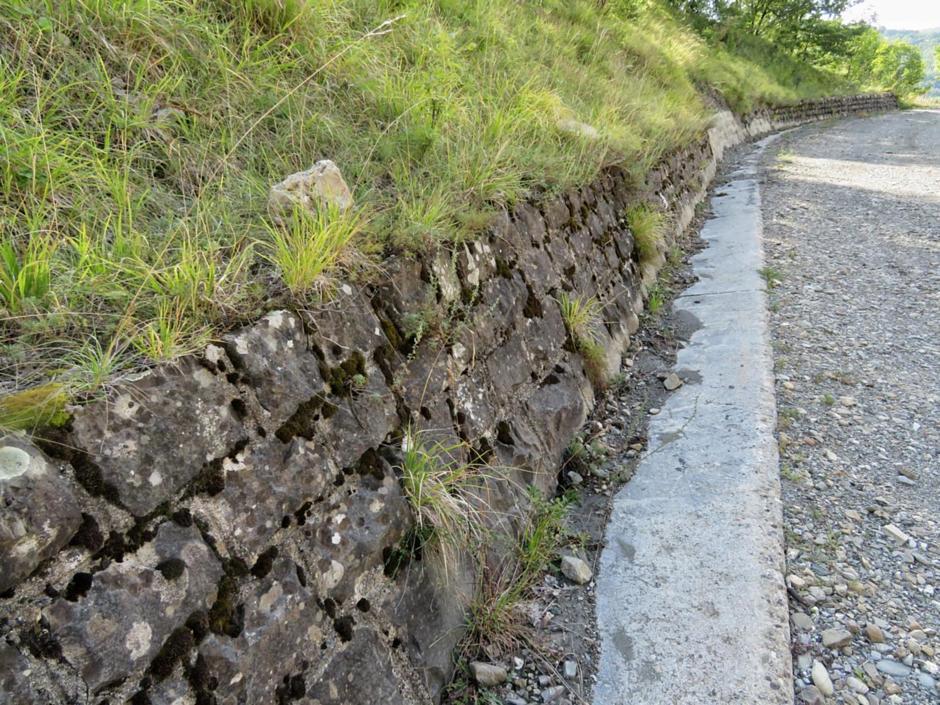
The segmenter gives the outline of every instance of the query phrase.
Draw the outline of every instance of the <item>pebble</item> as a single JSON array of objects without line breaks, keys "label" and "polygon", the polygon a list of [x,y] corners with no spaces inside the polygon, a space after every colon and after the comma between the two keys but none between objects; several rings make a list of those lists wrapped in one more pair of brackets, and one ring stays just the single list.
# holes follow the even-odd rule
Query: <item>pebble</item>
[{"label": "pebble", "polygon": [[566,679],[571,680],[577,677],[578,671],[578,665],[575,661],[567,660],[563,662],[563,674]]},{"label": "pebble", "polygon": [[885,532],[901,545],[907,544],[910,540],[910,536],[893,524],[887,524],[883,527]]},{"label": "pebble", "polygon": [[818,660],[813,663],[811,674],[812,680],[814,684],[824,696],[829,696],[833,694],[834,690],[833,684],[826,667]]},{"label": "pebble", "polygon": [[803,631],[811,631],[814,627],[814,623],[811,617],[802,612],[796,612],[790,615],[795,627]]},{"label": "pebble", "polygon": [[542,703],[551,703],[559,699],[564,694],[565,690],[565,686],[554,686],[541,691]]},{"label": "pebble", "polygon": [[876,667],[881,672],[894,677],[903,678],[911,674],[911,667],[890,659],[882,659],[877,662]]},{"label": "pebble", "polygon": [[682,379],[675,373],[670,373],[663,381],[664,388],[668,391],[674,391],[683,385]]},{"label": "pebble", "polygon": [[471,662],[470,668],[475,681],[479,684],[486,687],[491,687],[501,684],[507,680],[508,675],[506,667],[482,662]]},{"label": "pebble", "polygon": [[825,698],[818,688],[815,686],[809,686],[800,690],[800,702],[804,705],[825,705]]},{"label": "pebble", "polygon": [[822,643],[825,648],[835,649],[846,645],[850,643],[852,639],[852,634],[848,631],[844,629],[835,628],[822,631]]},{"label": "pebble", "polygon": [[919,478],[916,472],[909,468],[905,467],[898,470],[900,475],[905,477],[912,481],[915,481]]},{"label": "pebble", "polygon": [[560,567],[563,575],[573,582],[579,584],[585,584],[591,581],[593,574],[591,569],[584,560],[570,555],[562,556]]},{"label": "pebble", "polygon": [[865,632],[868,639],[872,644],[885,643],[885,636],[883,630],[875,624],[867,624],[865,628]]},{"label": "pebble", "polygon": [[846,680],[846,685],[853,691],[857,693],[864,694],[868,693],[870,689],[863,681],[853,676],[849,676]]}]

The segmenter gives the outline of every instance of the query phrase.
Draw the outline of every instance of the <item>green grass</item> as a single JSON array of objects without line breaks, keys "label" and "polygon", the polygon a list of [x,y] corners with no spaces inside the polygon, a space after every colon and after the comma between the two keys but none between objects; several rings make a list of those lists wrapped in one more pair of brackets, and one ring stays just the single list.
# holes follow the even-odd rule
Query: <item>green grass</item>
[{"label": "green grass", "polygon": [[650,314],[655,315],[661,310],[665,302],[666,293],[658,280],[650,289],[647,301],[647,308]]},{"label": "green grass", "polygon": [[602,307],[600,303],[595,297],[571,296],[565,292],[561,292],[557,300],[559,304],[562,317],[575,350],[580,353],[588,376],[596,389],[605,389],[607,385],[607,371],[606,352],[598,338],[602,321],[601,317]]},{"label": "green grass", "polygon": [[[416,251],[473,236],[486,225],[495,205],[512,203],[538,190],[554,191],[590,181],[605,165],[623,164],[639,183],[656,160],[700,135],[711,115],[701,89],[718,90],[738,110],[842,90],[832,79],[752,42],[729,49],[710,46],[653,3],[591,1],[427,0],[23,0],[0,5],[0,394],[58,381],[70,396],[100,385],[102,366],[123,370],[184,354],[221,331],[292,300],[325,296],[324,276],[357,276],[350,252],[379,261],[392,251]],[[337,162],[354,194],[356,219],[336,221],[329,213],[299,223],[275,224],[265,207],[269,186],[325,157]],[[560,129],[563,119],[584,122],[598,130],[596,140]],[[89,356],[89,340],[109,355]]]},{"label": "green grass", "polygon": [[482,560],[479,575],[479,585],[468,612],[468,633],[461,648],[465,656],[475,657],[481,653],[486,653],[492,658],[510,653],[527,644],[528,630],[520,605],[543,574],[557,558],[558,552],[567,537],[565,522],[571,503],[564,498],[546,499],[533,490],[529,492],[532,505],[515,550],[507,559],[494,566]]},{"label": "green grass", "polygon": [[287,288],[296,296],[301,297],[323,282],[324,274],[333,269],[340,257],[363,226],[360,218],[355,214],[340,213],[336,207],[324,207],[311,214],[298,208],[294,210],[289,222],[282,224],[268,224],[267,228],[270,236],[265,258],[274,265]]},{"label": "green grass", "polygon": [[485,479],[497,471],[461,459],[469,449],[462,443],[451,445],[429,439],[426,433],[408,430],[403,440],[403,457],[400,469],[402,487],[414,514],[417,535],[421,536],[426,547],[434,549],[442,561],[446,572],[460,554],[475,548],[483,532],[485,507],[476,492],[483,489]]},{"label": "green grass", "polygon": [[780,270],[771,266],[766,266],[758,270],[758,272],[765,282],[768,289],[774,289],[782,283],[784,276]]},{"label": "green grass", "polygon": [[576,348],[580,349],[591,344],[597,342],[598,330],[601,323],[601,312],[602,308],[599,301],[594,297],[572,296],[565,292],[561,292],[557,299],[563,320]]},{"label": "green grass", "polygon": [[627,223],[634,237],[636,252],[641,263],[651,262],[655,260],[658,255],[663,244],[664,234],[664,218],[662,213],[645,204],[641,204],[628,210],[626,215]]}]

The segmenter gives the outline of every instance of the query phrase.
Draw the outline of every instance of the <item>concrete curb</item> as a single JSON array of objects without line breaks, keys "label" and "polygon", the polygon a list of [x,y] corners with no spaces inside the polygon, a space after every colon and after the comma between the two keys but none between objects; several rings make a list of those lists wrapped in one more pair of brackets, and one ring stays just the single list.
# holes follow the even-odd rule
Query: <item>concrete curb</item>
[{"label": "concrete curb", "polygon": [[692,259],[699,281],[680,296],[675,305],[679,311],[699,319],[701,327],[677,356],[676,371],[686,382],[651,420],[649,449],[633,478],[615,497],[598,579],[597,617],[603,643],[594,700],[597,705],[645,705],[714,704],[780,705],[793,702],[787,599],[783,575],[784,556],[777,448],[773,435],[776,417],[765,286],[759,272],[763,264],[758,160],[771,135],[740,161],[730,180],[711,201],[715,215],[701,231],[708,247]]}]

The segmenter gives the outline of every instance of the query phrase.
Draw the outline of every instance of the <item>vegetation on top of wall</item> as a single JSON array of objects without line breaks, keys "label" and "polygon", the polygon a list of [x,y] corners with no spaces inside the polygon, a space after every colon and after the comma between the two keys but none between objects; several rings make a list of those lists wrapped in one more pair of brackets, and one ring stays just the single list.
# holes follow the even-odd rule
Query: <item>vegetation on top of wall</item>
[{"label": "vegetation on top of wall", "polygon": [[[711,111],[702,94],[718,92],[738,111],[851,89],[851,84],[756,41],[735,46],[706,40],[653,0],[542,0],[524,3],[507,0],[129,0],[25,0],[0,7],[0,396],[54,381],[70,394],[88,394],[128,370],[196,350],[220,331],[291,300],[320,296],[350,250],[379,261],[384,254],[467,238],[486,224],[494,206],[588,181],[606,165],[621,164],[639,180],[660,157],[701,134]],[[269,186],[321,159],[336,161],[353,191],[356,210],[337,226],[331,214],[290,222],[272,221],[266,203]]]},{"label": "vegetation on top of wall", "polygon": [[915,31],[879,29],[879,33],[890,42],[898,41],[914,46],[920,51],[924,64],[925,71],[924,84],[927,88],[927,99],[940,99],[940,28],[936,29]]},{"label": "vegetation on top of wall", "polygon": [[679,12],[699,33],[713,41],[718,40],[740,55],[748,56],[748,48],[758,43],[771,43],[784,55],[801,64],[811,64],[843,77],[861,88],[892,91],[902,98],[909,98],[927,91],[926,70],[931,64],[930,33],[885,32],[886,36],[864,22],[845,23],[838,17],[854,0],[664,0],[667,4]]}]

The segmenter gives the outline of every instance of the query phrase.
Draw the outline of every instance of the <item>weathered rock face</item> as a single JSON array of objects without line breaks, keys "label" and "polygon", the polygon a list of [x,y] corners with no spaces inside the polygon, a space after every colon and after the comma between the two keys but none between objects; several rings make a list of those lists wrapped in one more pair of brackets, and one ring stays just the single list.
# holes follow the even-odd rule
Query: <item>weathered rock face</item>
[{"label": "weathered rock face", "polygon": [[78,479],[91,491],[118,502],[136,516],[144,516],[172,498],[201,472],[205,465],[230,453],[248,436],[241,418],[245,405],[235,387],[227,382],[224,376],[196,360],[187,358],[174,365],[146,372],[136,381],[121,388],[112,400],[91,404],[77,411],[72,422],[74,447],[83,453]]},{"label": "weathered rock face", "polygon": [[[595,401],[580,355],[571,352],[557,299],[561,292],[596,298],[604,307],[599,335],[613,368],[638,324],[644,291],[656,266],[639,263],[623,213],[640,199],[665,204],[676,230],[686,227],[723,148],[776,127],[818,117],[897,106],[892,98],[841,98],[755,114],[746,124],[726,114],[702,141],[671,157],[650,174],[648,191],[635,192],[622,172],[611,169],[587,187],[500,213],[480,240],[422,258],[390,260],[379,284],[340,287],[331,301],[301,312],[274,311],[196,356],[146,373],[114,390],[109,400],[78,409],[68,430],[44,447],[55,463],[19,437],[0,440],[0,701],[52,703],[146,702],[161,705],[297,702],[306,705],[385,703],[411,705],[436,700],[453,673],[452,651],[464,634],[466,609],[479,582],[469,551],[452,556],[445,568],[431,550],[417,550],[414,515],[401,486],[402,438],[409,428],[440,449],[440,462],[488,461],[494,471],[469,494],[489,510],[482,516],[489,532],[517,533],[529,506],[527,488],[553,493],[561,455]],[[281,188],[284,208],[344,197],[340,177],[324,164]]]},{"label": "weathered rock face", "polygon": [[269,575],[251,587],[244,602],[244,623],[237,637],[212,634],[199,646],[199,655],[203,660],[208,678],[218,683],[212,694],[219,705],[277,702],[276,693],[287,684],[288,688],[301,689],[299,684],[291,685],[292,678],[303,682],[308,671],[316,672],[325,655],[320,646],[332,639],[333,627],[327,614],[318,603],[317,595],[301,580],[298,566],[289,559],[277,559]]},{"label": "weathered rock face", "polygon": [[222,573],[221,566],[194,527],[185,528],[168,521],[160,527],[153,541],[146,544],[134,554],[93,575],[81,572],[84,594],[58,599],[44,611],[53,637],[60,644],[65,660],[79,671],[86,684],[94,691],[150,664],[175,628],[195,612],[208,609],[215,602],[217,585]]},{"label": "weathered rock face", "polygon": [[[308,346],[305,332],[299,317],[291,313],[276,311],[265,316],[256,324],[225,337],[225,348],[229,358],[254,394],[260,406],[265,427],[275,431],[304,404],[324,393],[325,385],[320,375],[318,360]],[[224,361],[220,359],[216,363],[224,366]]]},{"label": "weathered rock face", "polygon": [[4,592],[29,575],[41,562],[54,555],[73,536],[81,521],[78,504],[70,488],[58,471],[35,447],[15,437],[0,438],[0,557],[3,567],[0,573],[0,592]]}]

